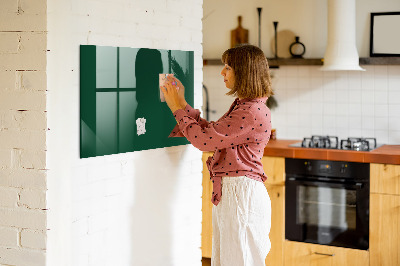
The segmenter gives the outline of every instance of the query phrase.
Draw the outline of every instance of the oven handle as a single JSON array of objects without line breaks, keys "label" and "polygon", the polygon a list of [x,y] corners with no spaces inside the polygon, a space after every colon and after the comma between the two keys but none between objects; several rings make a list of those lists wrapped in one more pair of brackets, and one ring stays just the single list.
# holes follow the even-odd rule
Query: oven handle
[{"label": "oven handle", "polygon": [[301,178],[292,177],[288,177],[287,180],[288,181],[300,183],[306,185],[319,185],[317,184],[327,185],[331,184],[336,185],[340,185],[349,188],[357,189],[361,189],[363,187],[363,183],[362,182],[350,183],[342,182],[338,182],[326,181],[326,182],[318,180],[319,181],[313,181],[305,180]]},{"label": "oven handle", "polygon": [[314,254],[318,255],[331,256],[335,256],[335,254],[330,254],[324,253],[314,252]]}]

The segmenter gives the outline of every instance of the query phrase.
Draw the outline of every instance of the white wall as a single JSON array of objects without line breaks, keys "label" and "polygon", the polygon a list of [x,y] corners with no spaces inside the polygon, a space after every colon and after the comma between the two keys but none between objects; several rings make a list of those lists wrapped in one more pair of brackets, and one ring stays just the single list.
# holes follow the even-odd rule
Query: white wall
[{"label": "white wall", "polygon": [[46,222],[47,218],[46,201],[46,102],[46,1],[40,0],[32,4],[28,1],[0,1],[0,265],[44,265],[46,258]]},{"label": "white wall", "polygon": [[79,44],[130,47],[138,47],[195,51],[195,108],[201,107],[202,61],[202,0],[164,0],[106,0],[100,1],[86,0],[48,1],[48,91],[48,169],[48,190],[49,226],[47,265],[87,265],[201,265],[201,191],[202,172],[201,153],[189,145],[84,159],[79,159]]},{"label": "white wall", "polygon": [[[300,37],[300,41],[306,46],[306,52],[304,56],[307,58],[320,58],[324,56],[327,39],[327,0],[283,0],[279,1],[269,0],[255,0],[251,1],[231,0],[204,0],[203,36],[204,44],[204,58],[220,58],[222,53],[230,46],[230,31],[237,27],[237,16],[242,15],[242,26],[249,30],[249,44],[258,45],[258,15],[257,8],[262,7],[261,20],[261,47],[267,57],[273,56],[274,30],[272,21],[279,21],[277,31],[290,31],[295,35]],[[400,2],[397,0],[384,0],[380,1],[372,0],[356,0],[356,39],[357,47],[360,57],[369,57],[369,51],[370,17],[370,12],[377,12],[400,11]],[[291,43],[282,38],[281,42]],[[285,34],[282,36],[287,36],[291,34]],[[279,53],[281,48],[277,48]]]},{"label": "white wall", "polygon": [[365,65],[366,72],[343,71],[337,72],[321,72],[317,66],[309,67],[282,67],[278,70],[274,70],[276,98],[280,106],[271,113],[273,126],[277,130],[278,138],[299,139],[303,137],[314,135],[336,135],[341,139],[349,137],[376,137],[378,142],[382,144],[400,144],[400,66],[375,66]]},{"label": "white wall", "polygon": [[[337,72],[321,72],[318,66],[282,66],[278,69],[272,69],[274,91],[279,107],[272,111],[272,124],[277,130],[277,137],[283,139],[300,139],[314,135],[336,135],[340,138],[355,137],[376,137],[380,144],[400,144],[400,66],[388,66],[368,65],[363,67],[368,71],[362,72],[341,71]],[[204,7],[203,31],[204,35],[204,58],[220,58],[223,51],[230,47],[229,30],[236,27],[236,16],[243,15],[243,27],[250,29],[250,43],[257,45],[258,17],[256,8],[260,5],[267,12],[262,21],[269,25],[262,26],[265,30],[275,19],[284,25],[281,29],[291,29],[302,38],[307,48],[306,57],[323,57],[326,44],[326,17],[321,15],[327,12],[326,5],[328,1],[281,1],[245,2],[229,2],[233,7],[232,11],[228,10],[226,1],[213,1],[205,0]],[[400,11],[400,1],[385,0],[378,2],[357,0],[357,47],[361,57],[369,57],[369,12]],[[204,66],[204,83],[208,88],[210,96],[210,109],[217,112],[210,115],[210,120],[216,120],[225,112],[234,99],[223,95],[227,92],[220,74],[222,66]],[[267,46],[267,40],[273,37],[273,27],[270,25],[270,38],[263,33],[262,49],[268,57],[272,55],[271,49]],[[246,25],[246,18],[253,21]]]},{"label": "white wall", "polygon": [[[323,72],[319,70],[319,66],[282,66],[278,69],[272,69],[273,81],[273,86],[278,104],[278,108],[272,110],[271,116],[273,128],[277,128],[277,137],[281,139],[300,139],[314,135],[330,135],[337,136],[341,139],[349,137],[376,137],[378,142],[382,144],[400,144],[400,66],[384,66],[365,65],[366,72],[343,71],[333,72]],[[210,115],[210,120],[216,120],[227,111],[234,98],[224,95],[227,91],[219,74],[222,66],[205,66],[204,71],[204,83],[208,87],[210,95],[210,109],[217,112]]]},{"label": "white wall", "polygon": [[231,0],[221,0],[217,1],[211,0],[204,0],[204,7],[203,29],[204,39],[204,58],[220,58],[222,53],[230,46],[230,31],[236,28],[238,24],[237,17],[242,15],[242,26],[249,31],[249,43],[258,46],[258,7],[262,7],[261,20],[261,48],[268,58],[273,55],[272,49],[273,45],[274,33],[273,21],[279,21],[277,30],[282,31],[289,30],[300,36],[300,40],[306,45],[308,57],[316,57],[322,50],[327,37],[324,31],[327,25],[326,18],[327,14],[326,1],[316,0],[304,0],[300,1],[292,0],[283,0],[279,1],[267,0],[255,0],[251,1]]}]

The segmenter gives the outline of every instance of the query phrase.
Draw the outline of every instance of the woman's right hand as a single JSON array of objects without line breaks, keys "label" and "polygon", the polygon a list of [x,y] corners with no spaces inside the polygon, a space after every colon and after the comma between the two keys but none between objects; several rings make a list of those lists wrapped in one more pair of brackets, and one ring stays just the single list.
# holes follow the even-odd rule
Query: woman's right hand
[{"label": "woman's right hand", "polygon": [[176,82],[176,86],[179,88],[178,93],[179,101],[181,106],[184,108],[186,107],[187,103],[185,99],[185,89],[183,85],[180,80],[173,76],[168,76],[168,80],[169,79]]}]

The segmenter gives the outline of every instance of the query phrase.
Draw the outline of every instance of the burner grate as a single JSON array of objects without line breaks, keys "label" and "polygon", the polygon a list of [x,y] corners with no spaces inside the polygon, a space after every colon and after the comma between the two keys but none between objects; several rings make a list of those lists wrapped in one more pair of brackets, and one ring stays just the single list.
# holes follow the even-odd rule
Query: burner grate
[{"label": "burner grate", "polygon": [[377,146],[376,138],[347,138],[349,139],[345,139],[341,140],[341,149],[348,150],[364,151],[368,151],[372,149],[375,149]]},{"label": "burner grate", "polygon": [[334,136],[322,136],[314,135],[310,138],[304,138],[301,145],[302,147],[315,148],[325,148],[338,149],[338,137]]},{"label": "burner grate", "polygon": [[348,150],[363,151],[369,151],[377,148],[376,138],[350,137],[346,139],[342,139],[339,144],[339,140],[337,136],[321,135],[312,135],[314,136],[304,138],[301,143],[293,144],[292,146],[302,147],[307,148],[314,148],[337,149]]}]

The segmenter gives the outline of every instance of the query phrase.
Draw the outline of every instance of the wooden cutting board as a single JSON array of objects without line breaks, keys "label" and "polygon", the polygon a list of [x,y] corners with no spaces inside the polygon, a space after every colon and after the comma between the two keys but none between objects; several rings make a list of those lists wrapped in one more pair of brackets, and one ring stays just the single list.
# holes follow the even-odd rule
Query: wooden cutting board
[{"label": "wooden cutting board", "polygon": [[236,28],[237,29],[231,30],[231,48],[235,47],[239,44],[241,44],[248,43],[249,37],[249,31],[241,26],[242,17],[240,16],[238,16],[238,27]]}]

